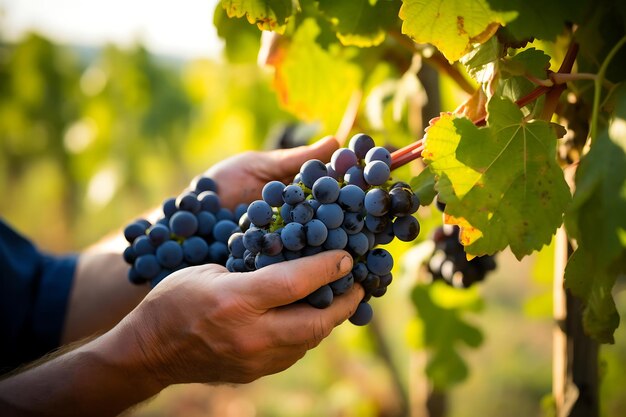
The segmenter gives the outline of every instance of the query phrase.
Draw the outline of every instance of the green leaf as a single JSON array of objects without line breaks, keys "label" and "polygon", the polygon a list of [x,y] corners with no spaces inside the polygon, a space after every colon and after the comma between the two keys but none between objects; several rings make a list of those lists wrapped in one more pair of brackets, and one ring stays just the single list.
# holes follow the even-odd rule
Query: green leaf
[{"label": "green leaf", "polygon": [[480,45],[461,58],[460,61],[466,68],[470,76],[480,83],[485,83],[489,81],[494,73],[497,72],[497,67],[499,60],[504,54],[503,47],[498,41],[497,37],[492,37],[486,42]]},{"label": "green leaf", "polygon": [[218,36],[224,40],[225,44],[224,52],[230,62],[256,62],[258,52],[260,44],[260,33],[258,29],[251,25],[243,18],[228,18],[225,9],[218,4],[214,12],[214,26],[216,27]]},{"label": "green leaf", "polygon": [[410,182],[410,186],[419,199],[421,205],[427,205],[431,204],[435,197],[437,193],[435,189],[435,177],[430,169],[425,169],[417,176],[412,178]]},{"label": "green leaf", "polygon": [[514,11],[518,12],[517,18],[507,24],[507,29],[518,39],[530,38],[532,37],[541,39],[554,41],[559,34],[564,30],[565,23],[576,19],[586,7],[587,0],[487,0],[487,2],[492,9],[503,13],[507,11]]},{"label": "green leaf", "polygon": [[436,187],[446,205],[446,214],[454,216],[453,221],[463,226],[471,225],[475,230],[474,236],[462,235],[462,239],[468,253],[479,256],[500,251],[509,246],[518,259],[549,243],[553,234],[562,222],[562,216],[570,199],[569,190],[560,168],[555,160],[556,136],[552,124],[542,121],[524,121],[522,113],[511,100],[495,96],[488,103],[488,127],[478,128],[467,118],[458,118],[452,115],[443,115],[428,128],[423,157],[438,178]]},{"label": "green leaf", "polygon": [[414,327],[418,330],[418,337],[417,344],[429,350],[432,354],[426,367],[427,374],[437,389],[445,389],[463,381],[467,377],[468,371],[467,366],[457,351],[461,344],[474,348],[480,346],[483,340],[482,333],[474,326],[464,320],[462,316],[469,310],[475,310],[480,303],[479,295],[477,291],[465,295],[466,291],[447,287],[439,282],[432,285],[417,285],[412,292],[412,300],[418,312],[418,317],[422,322]]},{"label": "green leaf", "polygon": [[250,24],[256,24],[261,30],[266,30],[275,31],[281,33],[284,31],[287,20],[293,13],[293,7],[292,0],[221,0],[221,4],[226,11],[229,17],[235,17],[239,18],[245,16]]},{"label": "green leaf", "polygon": [[452,62],[457,60],[472,48],[475,43],[483,43],[491,37],[500,25],[515,18],[517,12],[506,12],[502,13],[493,11],[485,0],[403,0],[399,15],[403,22],[401,31],[419,43],[430,43],[434,45]]},{"label": "green leaf", "polygon": [[[517,54],[512,57],[508,57],[502,60],[499,66],[501,78],[496,93],[515,101],[519,99],[532,91],[537,86],[526,77],[531,76],[543,80],[547,78],[547,71],[550,66],[550,57],[542,51],[530,48]],[[540,100],[536,100],[526,106],[529,113],[538,106],[542,106],[543,102],[543,96]]]},{"label": "green leaf", "polygon": [[277,52],[278,58],[274,64],[276,69],[275,78],[275,86],[282,103],[285,108],[300,118],[307,121],[320,121],[324,123],[326,131],[335,131],[339,124],[349,101],[354,93],[360,86],[362,75],[360,68],[348,60],[345,55],[345,50],[331,47],[327,50],[323,49],[316,40],[320,30],[314,19],[308,17],[300,24],[291,41],[282,51]]},{"label": "green leaf", "polygon": [[617,275],[626,272],[626,201],[626,89],[622,88],[616,95],[616,108],[615,117],[610,124],[597,138],[588,154],[582,159],[576,174],[576,191],[566,217],[566,226],[569,233],[577,240],[578,248],[568,262],[565,278],[566,287],[586,303],[583,319],[586,332],[598,340],[607,343],[613,343],[613,333],[620,321],[611,293]]},{"label": "green leaf", "polygon": [[385,38],[386,28],[390,26],[396,21],[400,5],[400,0],[380,0],[373,4],[368,0],[339,1],[333,0],[319,0],[319,8],[322,13],[333,22],[339,39],[342,44],[363,47],[375,46],[383,42]]}]

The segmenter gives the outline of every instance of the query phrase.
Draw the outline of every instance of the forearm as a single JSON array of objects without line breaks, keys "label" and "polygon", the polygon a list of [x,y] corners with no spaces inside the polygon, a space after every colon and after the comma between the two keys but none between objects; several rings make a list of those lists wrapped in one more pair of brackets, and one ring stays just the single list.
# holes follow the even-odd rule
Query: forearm
[{"label": "forearm", "polygon": [[137,286],[130,283],[127,278],[129,266],[123,260],[122,253],[127,243],[120,232],[89,249],[82,254],[79,259],[68,304],[64,329],[62,344],[69,343],[97,333],[102,333],[112,328],[142,300],[149,291],[148,285]]},{"label": "forearm", "polygon": [[116,415],[127,408],[156,394],[163,388],[144,364],[143,357],[132,328],[122,323],[114,329],[84,345],[56,357],[42,364],[0,381],[0,416],[109,416]]}]

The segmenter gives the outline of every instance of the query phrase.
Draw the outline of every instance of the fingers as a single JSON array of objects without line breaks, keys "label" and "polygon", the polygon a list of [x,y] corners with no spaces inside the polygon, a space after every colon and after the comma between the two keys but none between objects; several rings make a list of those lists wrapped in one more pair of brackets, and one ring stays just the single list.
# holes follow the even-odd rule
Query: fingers
[{"label": "fingers", "polygon": [[364,291],[360,285],[356,283],[348,292],[335,298],[330,306],[324,309],[317,309],[304,303],[289,306],[268,311],[267,316],[269,345],[276,346],[304,345],[309,349],[316,347],[334,328],[349,318],[355,311],[359,303],[363,299]]},{"label": "fingers", "polygon": [[290,304],[303,298],[320,287],[345,275],[351,271],[353,260],[346,251],[333,250],[291,261],[271,265],[250,273],[242,274],[237,281],[240,292],[251,306],[263,310]]},{"label": "fingers", "polygon": [[272,153],[275,159],[276,164],[282,171],[278,177],[285,177],[292,176],[299,171],[302,164],[307,161],[313,159],[318,159],[325,162],[329,160],[333,153],[339,146],[337,140],[331,136],[326,136],[311,145],[276,151]]}]

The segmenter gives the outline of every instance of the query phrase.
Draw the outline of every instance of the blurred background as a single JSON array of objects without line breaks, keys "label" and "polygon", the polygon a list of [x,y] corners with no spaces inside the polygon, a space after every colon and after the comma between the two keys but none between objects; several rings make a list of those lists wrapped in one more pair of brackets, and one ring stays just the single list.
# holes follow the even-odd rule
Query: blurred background
[{"label": "blurred background", "polygon": [[[253,26],[241,31],[236,48],[225,48],[213,22],[224,18],[216,0],[181,0],[175,3],[146,1],[0,0],[0,215],[46,250],[56,253],[79,251],[185,187],[192,177],[223,158],[247,149],[267,149],[290,143],[303,143],[333,132],[328,126],[302,122],[281,107],[270,70],[258,67],[259,31]],[[396,261],[394,284],[383,298],[374,300],[375,321],[365,329],[343,324],[325,342],[288,371],[239,387],[192,385],[170,387],[153,399],[127,412],[126,416],[214,416],[218,417],[369,416],[419,415],[429,401],[431,410],[444,403],[439,415],[452,417],[487,416],[544,416],[550,404],[552,339],[551,301],[552,281],[552,247],[519,263],[508,253],[498,254],[498,269],[482,284],[464,292],[440,285],[421,286],[418,261],[423,255],[430,230],[440,224],[440,213],[425,206],[419,213],[424,230],[417,244],[395,243],[390,246]],[[616,333],[616,345],[601,347],[603,416],[622,416],[626,405],[623,389],[626,383],[626,332],[623,325]],[[432,332],[416,313],[414,300],[421,294],[433,302],[433,312],[443,318],[434,341],[425,344],[423,334]],[[455,92],[441,79],[438,88],[443,109],[454,108]],[[385,135],[386,142],[408,140],[411,131]],[[620,292],[615,300],[626,314],[626,293]],[[413,172],[404,169],[397,176],[408,181]]]}]

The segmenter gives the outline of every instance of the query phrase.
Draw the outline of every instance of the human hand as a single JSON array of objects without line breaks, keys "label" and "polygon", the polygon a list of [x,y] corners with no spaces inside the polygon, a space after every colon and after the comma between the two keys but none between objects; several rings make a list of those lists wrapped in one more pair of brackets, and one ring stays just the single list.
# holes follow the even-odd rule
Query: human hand
[{"label": "human hand", "polygon": [[322,310],[314,308],[305,303],[295,303],[318,288],[347,274],[352,269],[352,259],[346,252],[335,250],[296,260],[272,265],[253,272],[243,273],[229,273],[225,268],[214,264],[187,268],[171,275],[154,288],[146,298],[127,318],[126,328],[132,327],[142,349],[146,368],[154,373],[154,377],[164,387],[171,384],[189,382],[215,382],[248,383],[260,377],[282,371],[304,356],[307,350],[317,346],[334,328],[352,315],[363,297],[363,289],[357,284],[348,293],[335,298],[331,306]]},{"label": "human hand", "polygon": [[239,203],[248,203],[256,199],[260,198],[262,189],[265,184],[273,180],[278,180],[286,183],[290,182],[299,171],[302,164],[308,160],[313,159],[328,161],[339,145],[334,137],[328,136],[311,145],[288,149],[281,149],[267,152],[255,151],[249,151],[236,155],[218,163],[208,170],[205,174],[215,180],[218,185],[219,193],[222,206],[232,209]]}]

